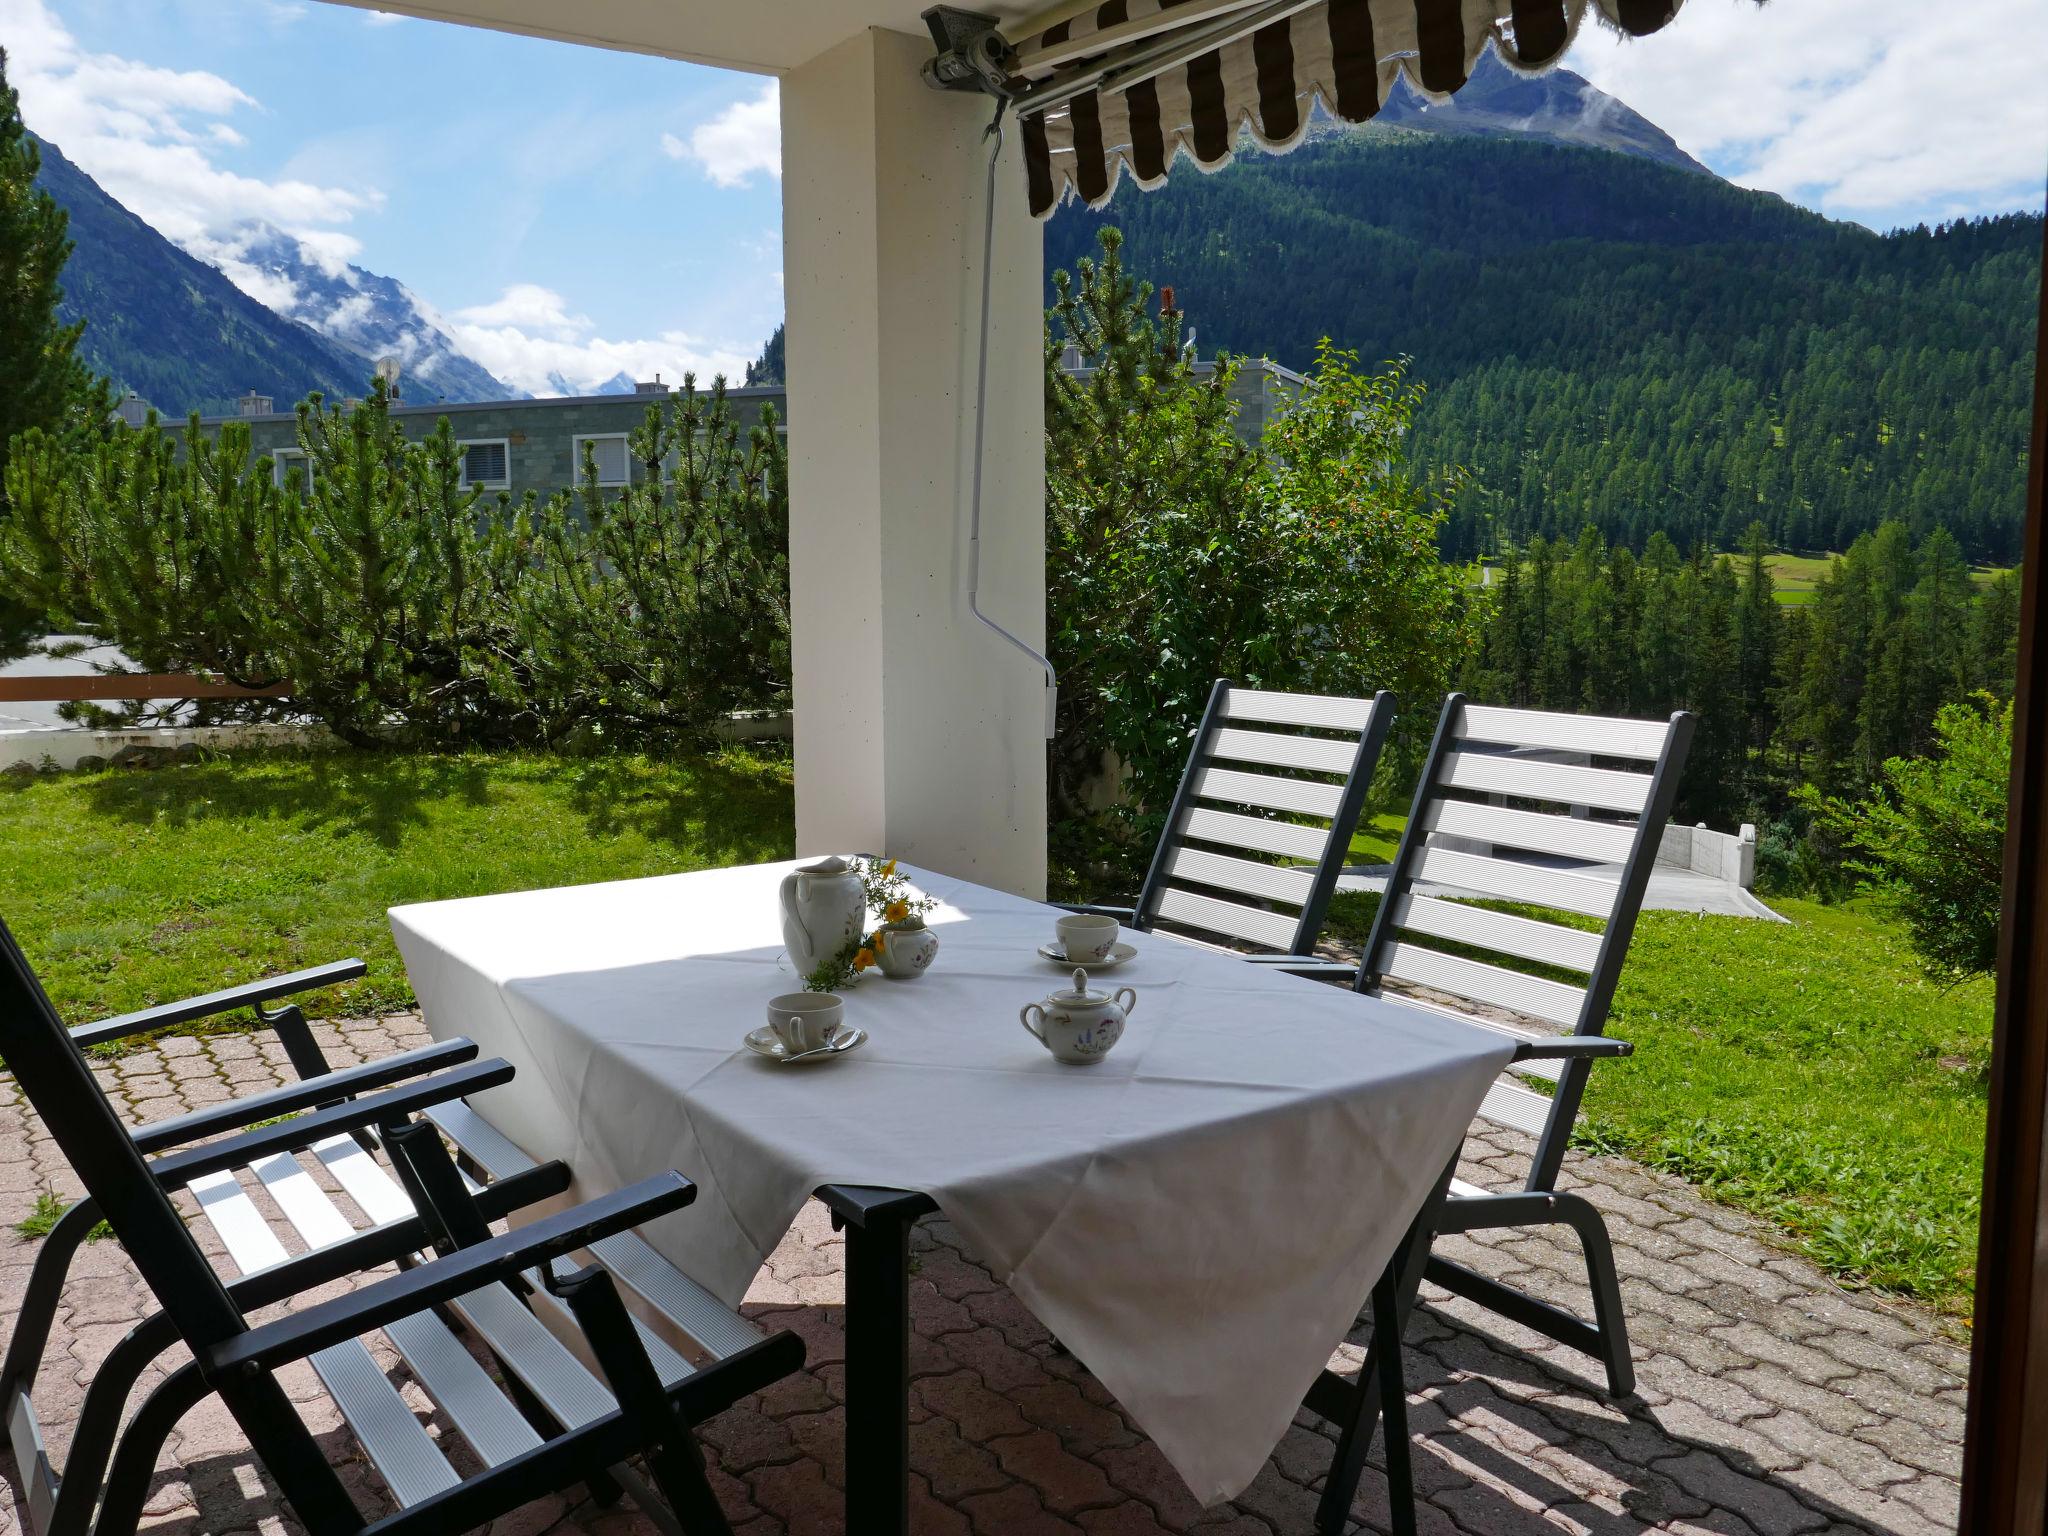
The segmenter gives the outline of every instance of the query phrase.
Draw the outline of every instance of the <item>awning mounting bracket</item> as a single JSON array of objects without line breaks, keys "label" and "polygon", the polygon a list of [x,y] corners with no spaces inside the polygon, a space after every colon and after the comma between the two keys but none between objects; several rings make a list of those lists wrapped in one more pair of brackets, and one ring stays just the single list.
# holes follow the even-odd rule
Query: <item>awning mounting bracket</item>
[{"label": "awning mounting bracket", "polygon": [[935,89],[971,91],[1007,99],[1015,93],[1012,77],[1013,46],[1000,34],[996,17],[947,5],[937,5],[921,13],[938,54],[923,66],[924,81]]}]

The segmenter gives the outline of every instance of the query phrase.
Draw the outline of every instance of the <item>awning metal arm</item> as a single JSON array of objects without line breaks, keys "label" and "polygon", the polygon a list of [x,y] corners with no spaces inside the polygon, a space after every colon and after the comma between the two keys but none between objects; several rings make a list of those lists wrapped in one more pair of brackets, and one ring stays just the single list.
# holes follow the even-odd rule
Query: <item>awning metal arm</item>
[{"label": "awning metal arm", "polygon": [[1012,102],[1020,113],[1048,111],[1092,90],[1123,91],[1323,2],[1319,0],[1268,0],[1251,8],[1240,8],[1204,24],[1131,44],[1102,57],[1059,72],[1012,94]]},{"label": "awning metal arm", "polygon": [[1049,741],[1056,733],[1058,687],[1056,669],[1047,656],[982,611],[979,606],[980,540],[988,395],[989,338],[995,253],[994,228],[997,190],[996,177],[1003,142],[1002,119],[1009,103],[998,95],[995,112],[984,137],[991,141],[985,196],[973,461],[972,465],[967,569],[968,603],[970,615],[1037,665],[1043,672],[1045,683],[1043,733]]}]

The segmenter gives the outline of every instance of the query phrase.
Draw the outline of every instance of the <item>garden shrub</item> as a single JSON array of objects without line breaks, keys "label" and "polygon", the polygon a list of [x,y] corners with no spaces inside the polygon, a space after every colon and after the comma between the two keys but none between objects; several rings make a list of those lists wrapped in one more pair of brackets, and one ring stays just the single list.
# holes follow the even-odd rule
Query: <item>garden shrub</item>
[{"label": "garden shrub", "polygon": [[705,395],[687,378],[680,393],[651,406],[632,442],[642,479],[607,495],[587,461],[581,490],[541,504],[463,487],[459,451],[445,417],[423,441],[406,439],[382,382],[358,405],[330,408],[316,395],[300,406],[297,439],[306,464],[276,486],[271,457],[252,457],[247,425],[229,421],[212,440],[193,417],[180,441],[151,422],[83,447],[35,431],[22,436],[5,477],[13,514],[0,528],[0,591],[114,643],[144,672],[213,674],[250,686],[289,681],[291,700],[200,701],[199,720],[309,714],[355,746],[648,744],[705,740],[729,710],[776,703],[787,691],[786,459],[771,413],[744,435],[733,421],[721,380]]},{"label": "garden shrub", "polygon": [[[1438,559],[1442,501],[1408,473],[1402,445],[1421,391],[1397,365],[1363,374],[1355,355],[1324,344],[1297,397],[1276,411],[1257,446],[1239,440],[1229,391],[1238,363],[1227,356],[1202,373],[1167,289],[1154,316],[1150,289],[1123,270],[1118,230],[1100,230],[1100,257],[1057,274],[1045,341],[1048,641],[1061,683],[1051,774],[1054,864],[1098,882],[1127,883],[1152,848],[1214,679],[1226,676],[1247,687],[1360,695],[1395,688],[1411,718],[1427,721],[1469,645],[1463,570]],[[1062,367],[1066,348],[1078,348],[1085,372]]]},{"label": "garden shrub", "polygon": [[1814,811],[1816,823],[1835,833],[1851,849],[1849,867],[1863,876],[1880,904],[1905,925],[1921,961],[1931,974],[1957,980],[1990,973],[1996,964],[2012,744],[2012,708],[1985,695],[1974,702],[1944,705],[1934,717],[1935,750],[1927,758],[1891,758],[1882,765],[1880,787],[1855,804],[1808,790],[1804,800]]}]

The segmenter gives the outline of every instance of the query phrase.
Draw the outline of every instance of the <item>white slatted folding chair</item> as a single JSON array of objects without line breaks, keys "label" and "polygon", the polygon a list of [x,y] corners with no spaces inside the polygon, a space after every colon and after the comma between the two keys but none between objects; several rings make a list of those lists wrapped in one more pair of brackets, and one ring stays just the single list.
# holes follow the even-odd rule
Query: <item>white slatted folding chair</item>
[{"label": "white slatted folding chair", "polygon": [[[1453,693],[1446,701],[1354,986],[1424,1011],[1448,1013],[1527,1041],[1602,1034],[1692,738],[1694,718],[1683,711],[1662,722],[1483,707]],[[1610,1243],[1599,1210],[1583,1197],[1555,1187],[1593,1059],[1536,1055],[1517,1061],[1488,1092],[1479,1116],[1537,1138],[1529,1172],[1519,1189],[1500,1191],[1454,1180],[1439,1233],[1563,1223],[1577,1232],[1585,1253],[1596,1318],[1591,1323],[1441,1256],[1430,1257],[1425,1276],[1449,1290],[1602,1360],[1613,1395],[1631,1392],[1635,1381]]]},{"label": "white slatted folding chair", "polygon": [[1396,696],[1383,690],[1370,699],[1271,692],[1241,688],[1222,678],[1214,684],[1150,867],[1133,908],[1083,904],[1070,910],[1116,916],[1127,928],[1287,955],[1313,954],[1396,709]]}]

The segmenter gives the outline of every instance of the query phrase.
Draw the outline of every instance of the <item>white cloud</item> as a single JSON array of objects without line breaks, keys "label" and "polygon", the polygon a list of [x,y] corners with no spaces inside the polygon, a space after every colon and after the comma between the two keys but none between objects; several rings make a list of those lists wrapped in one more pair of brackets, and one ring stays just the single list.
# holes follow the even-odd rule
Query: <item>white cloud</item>
[{"label": "white cloud", "polygon": [[1664,32],[1633,42],[1588,25],[1565,63],[1664,128],[1686,149],[1736,181],[1874,225],[2041,206],[2048,155],[2048,92],[2040,86],[2037,42],[2048,33],[2048,0],[1786,0],[1760,7],[1749,0],[1690,0]]},{"label": "white cloud", "polygon": [[637,379],[652,379],[657,372],[670,383],[679,383],[684,372],[694,372],[705,385],[718,373],[737,383],[753,354],[674,330],[650,338],[617,340],[600,337],[589,317],[573,312],[560,294],[536,284],[519,284],[506,288],[495,301],[454,312],[445,322],[460,348],[498,378],[536,395],[555,394],[557,378],[578,392],[589,391],[623,373]]},{"label": "white cloud", "polygon": [[259,104],[231,82],[209,71],[164,69],[110,54],[86,52],[42,0],[0,0],[0,35],[8,46],[10,81],[20,92],[24,119],[142,219],[199,255],[206,241],[244,220],[259,219],[297,230],[337,225],[381,204],[381,193],[290,178],[269,180],[238,174],[214,162],[214,153],[241,144],[241,134],[221,118]]},{"label": "white cloud", "polygon": [[736,103],[690,131],[687,141],[667,132],[660,137],[661,148],[670,158],[697,163],[714,183],[725,188],[745,185],[756,171],[778,178],[781,174],[780,146],[779,87],[770,79],[757,97]]},{"label": "white cloud", "polygon": [[372,10],[365,13],[364,19],[367,24],[373,27],[384,27],[394,25],[409,19],[403,15],[382,11]]}]

